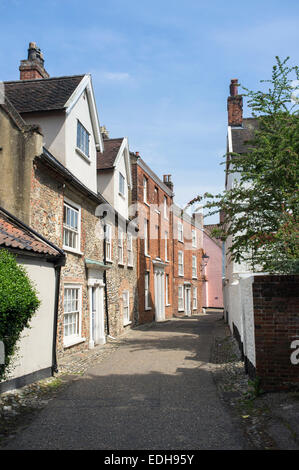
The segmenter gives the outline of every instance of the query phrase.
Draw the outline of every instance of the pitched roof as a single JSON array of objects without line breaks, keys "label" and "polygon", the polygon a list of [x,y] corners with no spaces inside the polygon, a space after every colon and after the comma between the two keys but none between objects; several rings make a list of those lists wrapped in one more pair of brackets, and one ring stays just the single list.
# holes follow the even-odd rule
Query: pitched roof
[{"label": "pitched roof", "polygon": [[122,137],[123,138],[105,139],[104,140],[104,150],[102,153],[100,152],[97,153],[97,169],[103,170],[104,169],[112,169],[114,166],[115,161],[124,138]]},{"label": "pitched roof", "polygon": [[243,121],[243,127],[231,127],[232,139],[232,148],[233,152],[241,154],[246,152],[248,150],[248,146],[247,141],[254,139],[254,130],[257,129],[257,120],[254,118],[244,118]]},{"label": "pitched roof", "polygon": [[47,242],[44,238],[40,238],[36,232],[28,227],[12,215],[0,207],[0,248],[7,248],[24,251],[26,253],[39,254],[43,256],[59,258],[64,256],[64,252],[51,243]]},{"label": "pitched roof", "polygon": [[57,77],[45,79],[22,80],[16,81],[4,82],[5,90],[5,94],[16,109],[20,113],[44,111],[60,110],[65,108],[65,105],[81,81],[84,77],[84,75]]}]

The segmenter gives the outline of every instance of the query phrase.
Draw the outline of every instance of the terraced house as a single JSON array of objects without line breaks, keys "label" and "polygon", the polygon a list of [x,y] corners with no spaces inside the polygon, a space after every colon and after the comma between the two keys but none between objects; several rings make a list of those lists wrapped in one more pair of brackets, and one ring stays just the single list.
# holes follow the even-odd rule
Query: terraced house
[{"label": "terraced house", "polygon": [[202,295],[204,275],[203,270],[203,241],[202,218],[201,213],[195,213],[191,216],[185,212],[175,204],[173,207],[173,260],[174,298],[173,313],[180,316],[185,315],[189,316],[201,312],[202,308]]},{"label": "terraced house", "polygon": [[[136,271],[134,244],[129,243],[130,269],[125,260],[127,249],[123,244],[123,266],[115,262],[115,252],[104,215],[108,207],[113,232],[117,233],[119,225],[128,226],[127,213],[123,208],[120,215],[98,191],[98,179],[97,160],[105,151],[90,75],[67,76],[50,78],[44,67],[44,60],[35,43],[30,43],[27,61],[21,61],[19,81],[5,82],[5,95],[14,111],[25,124],[38,126],[41,137],[38,148],[28,153],[25,161],[18,143],[14,165],[7,169],[15,183],[13,189],[3,173],[1,182],[4,188],[10,185],[5,199],[6,190],[2,193],[3,198],[1,202],[4,208],[11,203],[11,191],[17,201],[16,208],[21,200],[23,219],[32,227],[66,252],[66,263],[61,272],[57,333],[57,351],[60,356],[73,351],[92,347],[105,342],[107,334],[118,335],[133,321],[134,291]],[[123,295],[120,300],[118,289],[121,285]],[[21,175],[26,167],[26,179]],[[111,291],[108,296],[107,283]]]},{"label": "terraced house", "polygon": [[138,268],[137,272],[138,280],[139,306],[139,322],[144,323],[155,321],[162,321],[173,316],[173,241],[172,216],[173,186],[169,175],[164,176],[163,181],[158,177],[138,154],[131,152],[131,159],[133,182],[132,202],[134,207],[135,215],[140,232],[138,239]]}]

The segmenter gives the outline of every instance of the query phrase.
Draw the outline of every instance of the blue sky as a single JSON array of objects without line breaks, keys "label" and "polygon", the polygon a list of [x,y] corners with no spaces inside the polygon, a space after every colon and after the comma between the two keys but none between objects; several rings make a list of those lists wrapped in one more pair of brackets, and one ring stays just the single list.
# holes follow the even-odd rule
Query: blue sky
[{"label": "blue sky", "polygon": [[[227,101],[230,78],[236,78],[251,90],[260,88],[259,80],[269,78],[276,54],[283,58],[290,56],[292,65],[298,64],[299,1],[253,0],[249,2],[185,0],[184,2],[175,0],[107,0],[59,0],[0,0],[0,52],[1,68],[0,81],[19,79],[18,65],[21,59],[26,59],[29,41],[36,42],[44,54],[46,69],[51,76],[91,73],[95,92],[101,125],[105,125],[113,137],[128,136],[131,150],[137,151],[160,177],[164,174],[172,174],[177,202],[183,205],[198,194],[208,191],[216,193],[223,189],[224,179],[223,168],[220,164],[226,147]],[[217,221],[215,217],[207,222]]]}]

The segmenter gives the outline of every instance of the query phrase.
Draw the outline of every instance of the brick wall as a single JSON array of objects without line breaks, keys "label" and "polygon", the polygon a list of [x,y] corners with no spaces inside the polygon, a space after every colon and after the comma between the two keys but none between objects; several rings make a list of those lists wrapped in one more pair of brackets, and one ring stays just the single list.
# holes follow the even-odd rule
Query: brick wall
[{"label": "brick wall", "polygon": [[266,391],[286,390],[295,386],[299,387],[299,364],[296,365],[291,363],[290,357],[293,351],[290,347],[292,341],[299,339],[299,276],[255,276],[253,286],[253,305],[254,311],[255,333],[256,367],[256,376],[262,379],[262,388]]}]

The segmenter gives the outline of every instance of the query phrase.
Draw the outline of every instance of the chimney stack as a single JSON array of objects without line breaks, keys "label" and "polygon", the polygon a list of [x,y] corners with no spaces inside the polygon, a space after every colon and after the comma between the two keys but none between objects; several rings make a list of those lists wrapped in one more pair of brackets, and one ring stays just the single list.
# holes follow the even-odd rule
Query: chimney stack
[{"label": "chimney stack", "polygon": [[102,135],[103,139],[109,139],[109,133],[106,127],[105,126],[101,126],[100,129],[100,131]]},{"label": "chimney stack", "polygon": [[168,186],[171,191],[173,191],[173,187],[174,187],[173,183],[171,179],[171,175],[163,175],[163,181],[166,186]]},{"label": "chimney stack", "polygon": [[242,126],[243,116],[243,96],[238,94],[238,79],[231,79],[230,88],[230,95],[227,100],[228,120],[228,125],[234,127],[238,127]]},{"label": "chimney stack", "polygon": [[27,60],[21,60],[21,64],[19,68],[20,72],[20,80],[40,79],[45,78],[49,78],[49,74],[46,71],[44,67],[44,62],[43,55],[40,50],[34,42],[30,42],[28,50],[28,56]]}]

